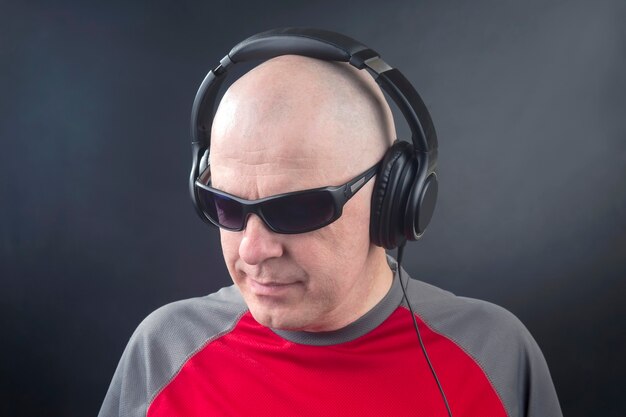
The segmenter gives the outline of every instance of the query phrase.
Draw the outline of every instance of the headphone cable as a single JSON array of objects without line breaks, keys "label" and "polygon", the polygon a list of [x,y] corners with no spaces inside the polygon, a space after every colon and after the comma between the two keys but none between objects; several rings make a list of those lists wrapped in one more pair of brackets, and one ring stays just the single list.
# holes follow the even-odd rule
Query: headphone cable
[{"label": "headphone cable", "polygon": [[[410,301],[409,301],[405,287],[402,281],[401,271],[402,271],[401,265],[404,248],[404,243],[398,247],[397,255],[398,273],[401,287],[413,321],[414,326],[421,348],[442,396],[449,417],[453,417],[446,397],[442,387],[430,360],[423,342]],[[409,279],[407,279],[407,287],[408,283]]]}]

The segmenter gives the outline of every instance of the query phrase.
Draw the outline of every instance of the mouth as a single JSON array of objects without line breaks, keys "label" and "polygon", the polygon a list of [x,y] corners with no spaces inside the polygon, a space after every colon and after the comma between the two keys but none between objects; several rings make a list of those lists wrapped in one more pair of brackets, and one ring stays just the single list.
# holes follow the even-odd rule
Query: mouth
[{"label": "mouth", "polygon": [[250,278],[248,281],[249,287],[252,293],[258,296],[278,296],[282,295],[300,285],[300,282],[287,282],[287,283],[271,281],[265,282],[261,282]]}]

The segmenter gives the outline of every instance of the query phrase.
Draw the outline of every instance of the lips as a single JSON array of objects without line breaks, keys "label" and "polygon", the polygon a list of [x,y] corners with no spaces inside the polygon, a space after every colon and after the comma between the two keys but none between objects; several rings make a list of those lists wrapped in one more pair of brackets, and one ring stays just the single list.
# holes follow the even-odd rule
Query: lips
[{"label": "lips", "polygon": [[250,290],[256,295],[263,296],[277,296],[282,295],[287,292],[299,285],[300,285],[300,282],[287,282],[287,283],[272,281],[263,282],[259,281],[249,278],[248,282]]}]

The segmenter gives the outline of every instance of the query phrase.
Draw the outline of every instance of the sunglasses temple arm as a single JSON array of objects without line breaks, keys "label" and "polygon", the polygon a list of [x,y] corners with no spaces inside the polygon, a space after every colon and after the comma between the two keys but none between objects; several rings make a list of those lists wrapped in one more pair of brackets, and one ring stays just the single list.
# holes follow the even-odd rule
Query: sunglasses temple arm
[{"label": "sunglasses temple arm", "polygon": [[358,177],[354,179],[347,184],[344,189],[344,195],[347,201],[357,192],[376,174],[380,164],[377,164],[371,168],[367,171]]}]

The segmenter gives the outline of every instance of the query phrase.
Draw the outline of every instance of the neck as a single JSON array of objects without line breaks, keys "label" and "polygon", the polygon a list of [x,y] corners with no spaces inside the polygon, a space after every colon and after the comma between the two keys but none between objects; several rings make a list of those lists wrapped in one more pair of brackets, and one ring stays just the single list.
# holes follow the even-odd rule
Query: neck
[{"label": "neck", "polygon": [[363,314],[364,314],[377,304],[387,293],[391,287],[394,274],[387,261],[386,251],[380,247],[372,245],[368,259],[369,271],[365,271],[365,272],[370,280],[370,287],[367,293],[367,299],[366,308]]},{"label": "neck", "polygon": [[309,327],[301,330],[316,332],[323,331],[333,331],[344,327],[357,320],[364,315],[380,302],[390,290],[393,280],[394,273],[388,264],[386,254],[384,249],[379,247],[373,247],[368,254],[368,257],[361,270],[358,274],[366,284],[361,286],[352,294],[352,307],[349,312],[344,311],[337,317],[333,317],[327,323],[333,324],[313,328]]}]

